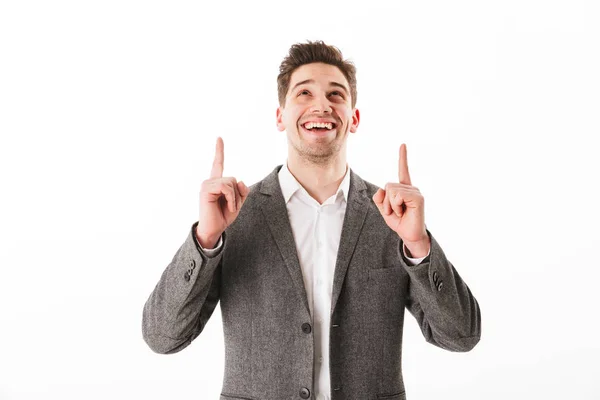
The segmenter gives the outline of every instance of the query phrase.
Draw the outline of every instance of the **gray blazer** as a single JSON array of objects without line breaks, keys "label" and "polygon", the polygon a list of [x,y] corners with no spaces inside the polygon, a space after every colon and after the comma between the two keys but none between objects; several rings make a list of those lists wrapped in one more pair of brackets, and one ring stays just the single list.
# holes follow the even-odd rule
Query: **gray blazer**
[{"label": "gray blazer", "polygon": [[[196,222],[144,305],[142,324],[143,337],[150,348],[157,353],[169,354],[181,351],[200,335],[219,301],[223,320],[225,352],[224,377],[220,400],[245,399],[262,400],[313,399],[313,364],[314,348],[311,317],[294,240],[278,178],[279,165],[264,179],[251,186],[249,195],[237,218],[224,232],[222,249],[211,258],[201,251],[194,235]],[[417,266],[408,265],[402,253],[402,239],[388,227],[372,199],[378,187],[362,179],[351,170],[349,195],[335,268],[332,296],[330,336],[331,400],[406,399],[401,367],[402,339],[405,307],[415,317],[426,340],[435,345],[451,351],[469,351],[479,342],[481,329],[479,304],[428,229],[431,242],[430,255]]]}]

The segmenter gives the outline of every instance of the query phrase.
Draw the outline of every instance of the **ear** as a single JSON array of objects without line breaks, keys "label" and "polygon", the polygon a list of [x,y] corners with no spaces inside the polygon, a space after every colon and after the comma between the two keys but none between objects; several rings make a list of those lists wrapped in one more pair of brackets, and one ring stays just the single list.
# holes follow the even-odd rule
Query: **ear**
[{"label": "ear", "polygon": [[283,111],[282,107],[278,107],[276,113],[276,118],[277,116],[276,123],[277,127],[279,131],[283,131],[285,130],[285,126],[283,122]]},{"label": "ear", "polygon": [[351,126],[350,127],[350,132],[355,133],[358,127],[360,119],[360,115],[359,110],[355,108],[353,111],[352,122]]}]

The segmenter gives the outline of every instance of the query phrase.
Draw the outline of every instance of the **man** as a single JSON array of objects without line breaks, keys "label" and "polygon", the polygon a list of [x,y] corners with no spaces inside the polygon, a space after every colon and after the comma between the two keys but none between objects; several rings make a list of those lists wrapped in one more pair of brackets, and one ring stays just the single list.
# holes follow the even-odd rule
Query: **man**
[{"label": "man", "polygon": [[287,132],[289,146],[286,165],[278,165],[266,178],[250,187],[232,177],[223,177],[224,149],[222,138],[217,139],[216,154],[210,178],[203,182],[200,193],[200,216],[145,304],[142,323],[144,338],[153,351],[170,355],[188,346],[202,331],[220,300],[225,340],[225,374],[220,399],[250,399],[271,400],[294,399],[381,399],[394,400],[406,398],[401,369],[402,333],[405,307],[415,316],[427,342],[452,351],[470,351],[480,339],[480,310],[477,302],[424,223],[424,198],[410,180],[405,144],[400,147],[398,182],[386,184],[382,189],[360,178],[346,163],[347,135],[356,132],[361,117],[356,105],[356,70],[335,47],[317,41],[293,45],[280,67],[278,82],[277,128]]}]

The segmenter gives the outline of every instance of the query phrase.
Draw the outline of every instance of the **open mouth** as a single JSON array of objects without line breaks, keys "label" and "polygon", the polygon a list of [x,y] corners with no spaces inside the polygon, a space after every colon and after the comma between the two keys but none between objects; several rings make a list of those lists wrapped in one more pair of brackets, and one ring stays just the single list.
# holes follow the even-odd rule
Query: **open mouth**
[{"label": "open mouth", "polygon": [[301,125],[301,128],[306,132],[310,134],[317,135],[325,135],[331,132],[335,132],[337,125],[331,122],[321,123],[312,122],[308,122]]}]

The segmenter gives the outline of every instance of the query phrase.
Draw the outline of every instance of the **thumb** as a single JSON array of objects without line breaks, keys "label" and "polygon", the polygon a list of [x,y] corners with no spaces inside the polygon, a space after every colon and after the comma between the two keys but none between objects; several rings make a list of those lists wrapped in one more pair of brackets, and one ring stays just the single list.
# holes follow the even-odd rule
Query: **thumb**
[{"label": "thumb", "polygon": [[385,198],[385,191],[382,189],[378,189],[378,190],[373,196],[373,200],[376,206],[382,215],[384,215],[383,202]]},{"label": "thumb", "polygon": [[244,202],[249,192],[249,188],[242,182],[244,181],[238,181],[237,184],[238,190],[242,199],[242,203]]},{"label": "thumb", "polygon": [[382,204],[385,197],[385,192],[383,189],[379,188],[372,198],[376,205],[380,205]]}]

